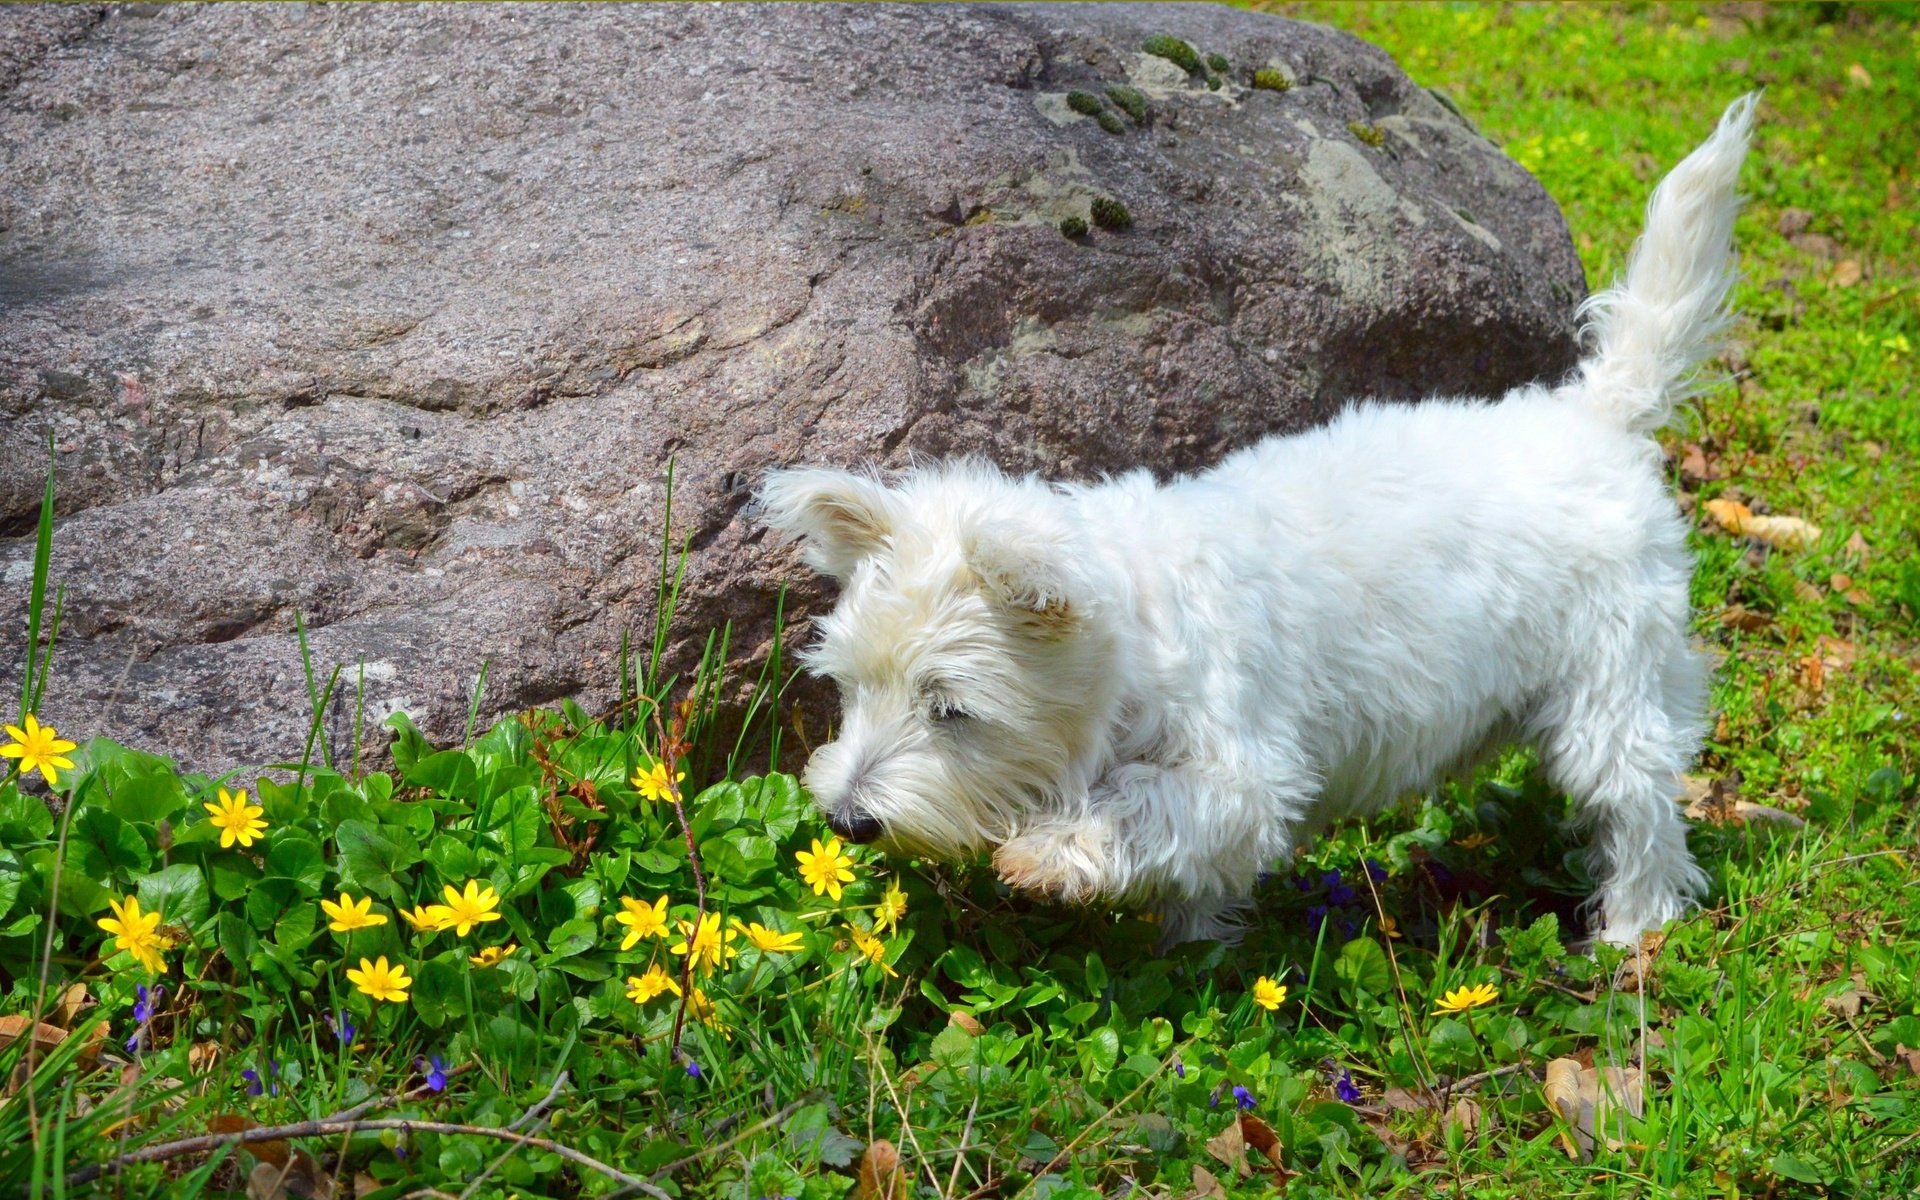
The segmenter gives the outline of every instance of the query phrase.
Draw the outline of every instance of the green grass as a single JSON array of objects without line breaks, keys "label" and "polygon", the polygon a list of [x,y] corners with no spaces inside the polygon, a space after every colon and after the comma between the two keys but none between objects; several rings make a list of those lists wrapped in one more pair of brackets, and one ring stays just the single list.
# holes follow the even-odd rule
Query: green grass
[{"label": "green grass", "polygon": [[[1692,839],[1715,890],[1640,973],[1568,951],[1586,884],[1562,799],[1543,791],[1518,757],[1403,812],[1336,831],[1263,889],[1261,927],[1241,946],[1152,955],[1153,926],[1136,917],[1035,907],[1008,897],[988,871],[864,860],[838,901],[803,885],[793,857],[822,833],[791,778],[727,779],[750,748],[718,743],[697,704],[683,763],[710,908],[802,936],[796,953],[745,952],[702,980],[717,1025],[691,1014],[676,1058],[672,996],[632,1004],[625,978],[680,961],[661,938],[621,951],[620,898],[668,896],[677,920],[697,907],[685,839],[673,811],[630,785],[672,738],[671,701],[719,694],[717,678],[662,679],[648,629],[611,715],[563,711],[503,722],[461,747],[437,751],[399,720],[392,773],[359,773],[356,750],[314,741],[304,762],[215,780],[95,739],[50,794],[39,780],[0,783],[0,1014],[40,1013],[73,1034],[26,1066],[24,1039],[0,1050],[0,1189],[85,1196],[110,1185],[62,1180],[117,1155],[220,1129],[312,1120],[356,1109],[390,1124],[299,1140],[311,1161],[371,1196],[608,1194],[622,1185],[554,1150],[560,1145],[677,1196],[839,1198],[873,1139],[895,1143],[917,1195],[1014,1198],[1194,1194],[1321,1196],[1908,1196],[1920,1189],[1920,1009],[1914,802],[1920,590],[1914,150],[1920,50],[1913,8],[1731,7],[1289,6],[1379,43],[1533,170],[1563,208],[1596,283],[1620,266],[1648,191],[1740,91],[1768,86],[1738,235],[1745,273],[1731,374],[1669,436],[1675,486],[1699,514],[1698,633],[1719,655],[1718,724],[1698,773],[1718,794],[1794,814],[1805,826],[1704,821]],[[1544,1097],[1549,1062],[1644,1067],[1644,1111],[1583,1163]],[[134,987],[152,980],[95,927],[109,899],[132,894],[171,925],[166,994],[137,1031]],[[127,1195],[235,1190],[260,1160],[229,1149],[131,1165],[112,1187]],[[1721,496],[1816,522],[1825,532],[1807,551],[1771,551],[1720,532],[1698,507]],[[413,933],[397,913],[471,877],[500,889],[502,919],[465,935]],[[220,849],[200,807],[219,786],[248,788],[270,828],[255,847]],[[383,953],[414,975],[407,1004],[374,1004],[345,980],[347,965]],[[909,908],[875,964],[854,943],[895,878]],[[316,903],[346,890],[373,897],[384,926],[329,933]],[[1458,1016],[1433,1015],[1446,989],[1495,985],[1498,1001]],[[355,680],[353,664],[312,664],[309,702]],[[43,644],[57,626],[42,569],[29,606]],[[515,1123],[539,1145],[434,1130]],[[1280,1169],[1227,1140],[1275,1134]],[[1270,1014],[1250,999],[1261,974],[1290,989]],[[671,612],[678,565],[662,553],[662,610]],[[502,966],[472,967],[473,952],[516,943]],[[444,1091],[428,1088],[423,1058],[448,1063]],[[105,1070],[78,1053],[98,1030]],[[90,1007],[51,1011],[76,984]],[[30,686],[59,688],[58,657]],[[1258,1123],[1235,1120],[1237,1086]]]}]

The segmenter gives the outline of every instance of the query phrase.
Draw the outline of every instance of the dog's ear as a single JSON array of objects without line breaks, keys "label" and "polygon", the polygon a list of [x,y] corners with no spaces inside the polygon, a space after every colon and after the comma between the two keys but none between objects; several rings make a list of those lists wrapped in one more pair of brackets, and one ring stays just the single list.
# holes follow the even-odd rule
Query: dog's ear
[{"label": "dog's ear", "polygon": [[1076,629],[1082,615],[1068,567],[1070,549],[1063,538],[1040,524],[998,520],[980,524],[965,540],[965,561],[991,594],[1018,617],[1022,629],[1044,638],[1064,637]]},{"label": "dog's ear", "polygon": [[777,471],[765,478],[759,493],[759,509],[764,522],[787,540],[802,539],[805,543],[804,558],[813,568],[837,580],[845,580],[862,560],[876,552],[892,534],[895,521],[895,494],[873,477],[825,468],[797,468]]}]

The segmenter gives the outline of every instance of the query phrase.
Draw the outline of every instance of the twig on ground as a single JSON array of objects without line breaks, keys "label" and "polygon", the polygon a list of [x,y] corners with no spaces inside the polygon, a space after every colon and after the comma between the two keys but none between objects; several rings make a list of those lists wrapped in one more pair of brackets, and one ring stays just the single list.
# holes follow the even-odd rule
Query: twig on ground
[{"label": "twig on ground", "polygon": [[544,1150],[621,1183],[629,1192],[638,1192],[658,1200],[673,1200],[667,1193],[647,1182],[575,1149],[548,1139],[517,1132],[512,1129],[397,1118],[371,1120],[311,1121],[188,1138],[144,1148],[74,1172],[66,1176],[65,1185],[71,1189],[136,1163],[163,1161],[185,1155],[253,1143],[366,1132],[403,1131],[466,1135],[494,1138]]}]

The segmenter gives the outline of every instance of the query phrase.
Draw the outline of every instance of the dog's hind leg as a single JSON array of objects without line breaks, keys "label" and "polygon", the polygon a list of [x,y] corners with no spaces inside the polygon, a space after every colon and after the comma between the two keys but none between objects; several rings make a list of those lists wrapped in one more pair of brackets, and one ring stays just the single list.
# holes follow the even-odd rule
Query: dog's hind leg
[{"label": "dog's hind leg", "polygon": [[1601,940],[1635,946],[1642,934],[1685,912],[1708,886],[1686,845],[1687,826],[1676,802],[1681,775],[1697,750],[1704,706],[1706,671],[1679,631],[1668,627],[1642,631],[1628,660],[1594,661],[1583,677],[1579,671],[1535,713],[1534,734],[1550,779],[1574,798],[1581,821],[1591,829],[1599,889],[1594,899],[1603,917]]}]

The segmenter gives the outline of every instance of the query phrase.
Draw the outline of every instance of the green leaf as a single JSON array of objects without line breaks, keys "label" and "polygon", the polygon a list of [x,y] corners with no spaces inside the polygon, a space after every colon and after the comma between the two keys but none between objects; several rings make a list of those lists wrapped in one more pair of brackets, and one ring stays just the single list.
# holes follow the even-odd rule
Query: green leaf
[{"label": "green leaf", "polygon": [[480,860],[466,844],[451,834],[443,832],[435,836],[422,856],[444,881],[458,883],[480,874]]},{"label": "green leaf", "polygon": [[1790,1152],[1779,1152],[1771,1161],[1770,1168],[1774,1174],[1799,1182],[1812,1185],[1827,1185],[1833,1182],[1831,1176],[1812,1163]]},{"label": "green leaf", "polygon": [[149,848],[142,835],[119,816],[105,809],[91,806],[82,808],[73,822],[72,835],[97,848],[110,870],[131,874],[145,871],[152,861]]},{"label": "green leaf", "polygon": [[955,1067],[971,1065],[977,1053],[977,1039],[958,1026],[950,1024],[933,1038],[930,1052],[934,1061],[944,1066]]},{"label": "green leaf", "polygon": [[454,1018],[463,1016],[468,1012],[464,978],[466,964],[456,952],[448,952],[420,964],[410,993],[415,1009],[426,1024],[437,1028]]},{"label": "green leaf", "polygon": [[224,903],[242,899],[260,879],[260,872],[249,859],[238,853],[227,852],[216,854],[207,859],[206,864],[214,896]]},{"label": "green leaf", "polygon": [[4,917],[11,909],[22,890],[25,876],[25,866],[12,851],[0,849],[0,917]]},{"label": "green leaf", "polygon": [[1111,1027],[1100,1027],[1080,1043],[1080,1054],[1083,1065],[1092,1072],[1103,1074],[1110,1072],[1117,1063],[1120,1049],[1119,1035]]},{"label": "green leaf", "polygon": [[259,947],[259,940],[251,926],[236,913],[230,910],[220,913],[215,933],[219,947],[229,961],[244,967],[250,962]]},{"label": "green leaf", "polygon": [[317,894],[323,886],[325,873],[324,857],[320,845],[294,830],[276,831],[270,841],[266,857],[265,876],[293,881],[305,894]]},{"label": "green leaf", "polygon": [[434,754],[413,764],[404,774],[408,782],[451,798],[472,801],[476,798],[475,786],[478,780],[477,768],[469,755],[463,751],[449,750]]},{"label": "green leaf", "polygon": [[749,884],[772,870],[777,863],[778,851],[774,843],[765,837],[736,828],[729,831],[719,839],[702,847],[703,861],[718,880],[728,884]]},{"label": "green leaf", "polygon": [[34,842],[49,839],[53,833],[54,821],[46,804],[38,798],[21,792],[12,783],[0,787],[0,845],[19,848]]},{"label": "green leaf", "polygon": [[167,923],[195,927],[206,918],[210,910],[210,896],[206,876],[199,866],[191,863],[176,863],[161,870],[136,879],[136,892],[144,910],[160,912]]},{"label": "green leaf", "polygon": [[377,828],[360,821],[347,821],[336,829],[335,840],[340,856],[338,869],[344,886],[351,885],[395,901],[404,897],[400,873],[418,861],[420,856],[410,837],[400,831],[405,843],[388,834],[392,827]]},{"label": "green leaf", "polygon": [[1383,995],[1391,989],[1392,983],[1391,973],[1386,955],[1377,942],[1369,938],[1360,938],[1347,942],[1334,962],[1335,975],[1346,987],[1360,994]]},{"label": "green leaf", "polygon": [[294,881],[269,877],[264,879],[248,892],[243,907],[248,920],[255,930],[267,931],[274,929],[286,912],[300,902],[299,887]]},{"label": "green leaf", "polygon": [[581,918],[567,921],[555,927],[547,937],[548,953],[542,961],[544,966],[554,960],[574,956],[592,948],[598,939],[598,923],[592,920]]},{"label": "green leaf", "polygon": [[419,760],[432,753],[430,745],[405,712],[396,711],[387,718],[383,725],[394,731],[394,740],[389,749],[395,764],[403,775]]}]

